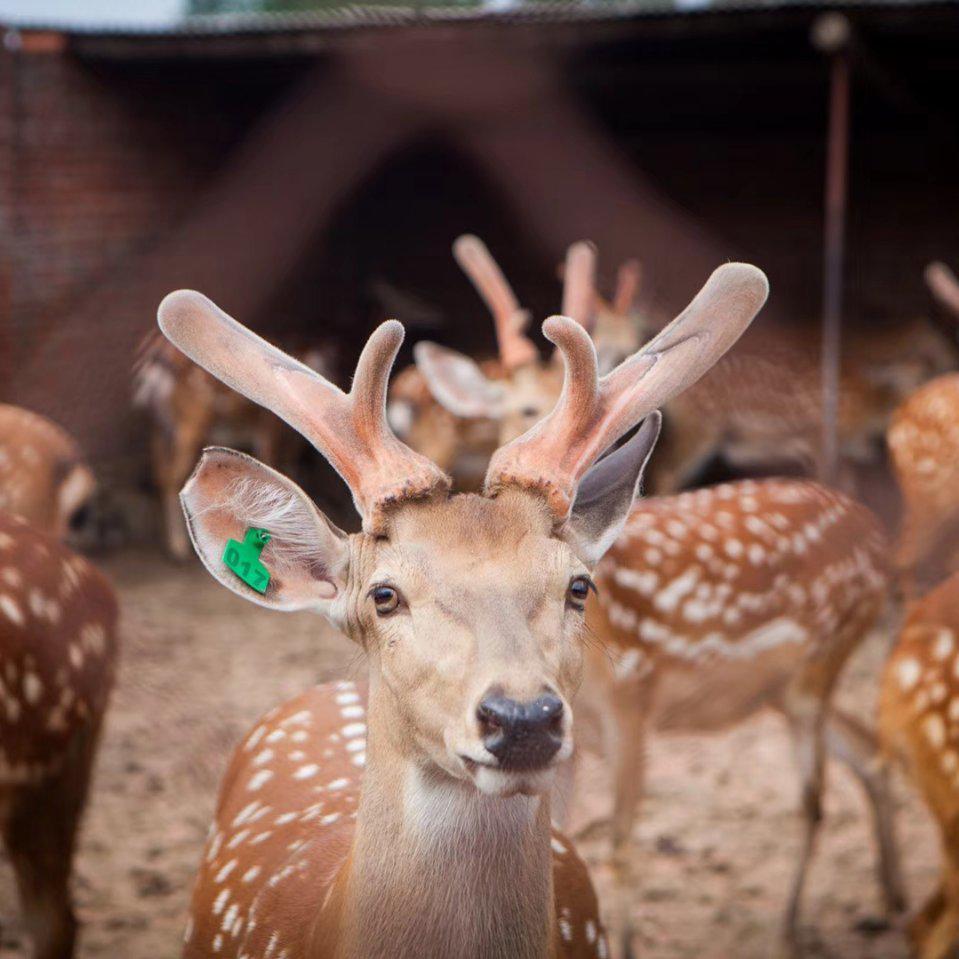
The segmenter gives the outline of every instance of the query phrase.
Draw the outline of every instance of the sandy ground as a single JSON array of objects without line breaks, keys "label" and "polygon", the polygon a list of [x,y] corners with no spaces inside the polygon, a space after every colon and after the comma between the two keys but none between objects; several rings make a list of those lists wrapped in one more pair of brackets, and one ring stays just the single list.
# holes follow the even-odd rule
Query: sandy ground
[{"label": "sandy ground", "polygon": [[[315,616],[270,614],[232,596],[195,565],[180,569],[148,554],[130,553],[103,564],[120,589],[125,615],[122,668],[99,759],[97,776],[77,862],[76,893],[84,930],[79,956],[125,959],[163,959],[177,955],[194,869],[210,818],[219,778],[231,749],[260,712],[316,681],[362,674],[363,664],[352,645]],[[644,881],[635,901],[645,943],[643,959],[760,959],[774,954],[776,930],[800,838],[794,807],[797,787],[787,739],[777,716],[762,715],[720,736],[654,738],[650,754],[649,795],[636,837]],[[879,908],[868,819],[856,786],[843,770],[831,766],[824,825],[803,911],[808,956],[888,959],[908,955],[900,933],[875,929]],[[900,831],[909,888],[914,902],[930,888],[938,864],[934,836],[924,811],[899,782]],[[886,641],[879,637],[864,647],[847,671],[841,698],[864,715],[870,713]],[[0,883],[0,914],[5,918],[0,957],[27,956],[11,882],[5,872]],[[608,803],[603,769],[596,763],[577,818],[599,814]],[[608,879],[602,866],[604,843],[598,839],[579,846],[593,868],[601,898]]]}]

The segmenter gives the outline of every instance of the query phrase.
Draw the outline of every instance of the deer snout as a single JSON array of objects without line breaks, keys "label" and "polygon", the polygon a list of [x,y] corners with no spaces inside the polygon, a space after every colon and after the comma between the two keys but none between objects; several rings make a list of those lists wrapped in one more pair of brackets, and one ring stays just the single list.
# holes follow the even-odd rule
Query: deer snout
[{"label": "deer snout", "polygon": [[484,746],[499,762],[499,767],[506,771],[531,771],[543,768],[550,762],[563,745],[564,702],[552,691],[545,692],[532,701],[522,702],[512,699],[493,689],[486,694],[478,705],[476,713]]}]

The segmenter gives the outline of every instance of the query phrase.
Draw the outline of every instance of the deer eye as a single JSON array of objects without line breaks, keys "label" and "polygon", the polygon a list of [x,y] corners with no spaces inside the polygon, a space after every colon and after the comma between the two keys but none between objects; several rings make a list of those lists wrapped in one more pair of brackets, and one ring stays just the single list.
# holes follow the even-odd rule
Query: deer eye
[{"label": "deer eye", "polygon": [[591,578],[585,575],[580,575],[573,578],[570,583],[568,589],[568,600],[573,607],[580,610],[585,609],[585,604],[589,594],[590,590],[595,592],[596,588]]},{"label": "deer eye", "polygon": [[373,587],[368,594],[373,600],[378,615],[383,616],[387,616],[396,610],[400,603],[400,595],[397,589],[390,586],[381,584]]}]

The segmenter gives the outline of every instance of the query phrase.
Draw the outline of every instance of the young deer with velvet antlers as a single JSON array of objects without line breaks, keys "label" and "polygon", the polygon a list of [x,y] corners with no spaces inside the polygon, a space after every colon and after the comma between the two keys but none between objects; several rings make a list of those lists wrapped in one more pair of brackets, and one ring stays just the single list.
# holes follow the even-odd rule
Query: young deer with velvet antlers
[{"label": "young deer with velvet antlers", "polygon": [[[454,257],[477,289],[492,314],[499,352],[499,369],[491,376],[489,368],[454,350],[424,340],[414,345],[415,364],[425,385],[447,416],[454,416],[462,432],[478,421],[496,423],[499,444],[511,441],[540,420],[554,406],[563,385],[563,369],[558,351],[549,360],[543,361],[535,344],[524,334],[528,316],[487,247],[476,236],[463,235],[454,242]],[[569,247],[563,270],[562,314],[579,322],[593,337],[600,374],[607,373],[636,351],[648,331],[634,311],[640,277],[638,264],[631,260],[620,268],[614,299],[608,304],[595,290],[596,250],[589,242],[576,242]],[[418,451],[425,452],[422,431],[410,430],[407,439]]]},{"label": "young deer with velvet antlers", "polygon": [[[387,417],[400,437],[418,452],[429,457],[467,488],[481,488],[487,462],[498,445],[515,438],[553,406],[563,382],[560,362],[542,363],[537,347],[524,333],[529,317],[484,244],[473,235],[463,235],[453,245],[454,256],[483,297],[492,314],[497,343],[497,359],[476,362],[455,351],[424,340],[413,347],[418,362],[399,373],[390,387]],[[594,335],[600,374],[604,374],[638,349],[640,338],[629,335],[634,319],[613,314],[617,304],[631,305],[639,283],[638,265],[630,263],[623,268],[613,305],[590,297],[596,254],[589,243],[581,242],[570,246],[564,267],[562,313],[593,329],[593,320],[602,327],[602,336]],[[443,393],[442,402],[433,395]]]},{"label": "young deer with velvet antlers", "polygon": [[[698,378],[737,339],[767,297],[766,279],[755,267],[732,263],[717,270],[687,309],[647,347],[598,380],[595,351],[583,327],[568,318],[552,317],[543,328],[565,357],[567,378],[558,405],[536,428],[495,452],[482,495],[449,495],[449,480],[436,466],[398,441],[385,422],[388,374],[403,335],[395,320],[378,327],[362,354],[349,395],[244,329],[196,292],[172,293],[160,307],[160,328],[191,358],[233,388],[277,413],[309,438],[348,483],[363,521],[363,532],[349,536],[337,530],[289,480],[247,457],[224,449],[208,449],[182,495],[191,536],[204,565],[224,585],[254,602],[281,610],[309,608],[323,613],[365,650],[369,665],[368,695],[348,685],[323,686],[266,717],[233,756],[193,898],[185,956],[342,957],[586,957],[606,954],[589,877],[567,841],[551,831],[549,794],[557,766],[572,752],[572,702],[582,671],[583,620],[592,569],[621,530],[658,430],[657,406]],[[252,526],[270,531],[261,557],[272,575],[263,595],[244,585],[221,561],[224,545]],[[614,454],[600,456],[645,416],[648,422]]]}]

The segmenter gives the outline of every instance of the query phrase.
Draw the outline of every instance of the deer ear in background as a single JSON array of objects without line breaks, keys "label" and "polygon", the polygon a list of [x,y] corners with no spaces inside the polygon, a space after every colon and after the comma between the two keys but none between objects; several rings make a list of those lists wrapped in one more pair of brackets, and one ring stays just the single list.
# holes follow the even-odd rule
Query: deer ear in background
[{"label": "deer ear in background", "polygon": [[423,375],[435,399],[450,412],[462,418],[476,418],[499,419],[503,414],[503,390],[501,385],[489,380],[476,363],[463,354],[431,342],[423,341],[414,346],[414,354],[417,366]]}]

